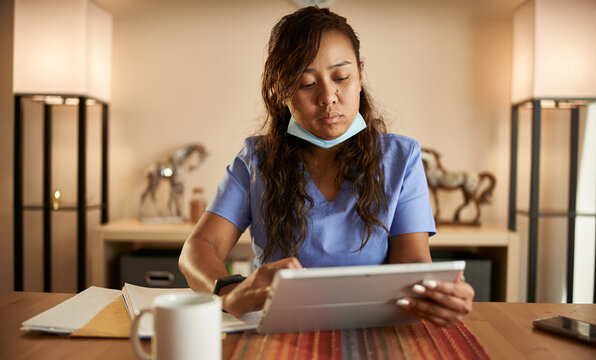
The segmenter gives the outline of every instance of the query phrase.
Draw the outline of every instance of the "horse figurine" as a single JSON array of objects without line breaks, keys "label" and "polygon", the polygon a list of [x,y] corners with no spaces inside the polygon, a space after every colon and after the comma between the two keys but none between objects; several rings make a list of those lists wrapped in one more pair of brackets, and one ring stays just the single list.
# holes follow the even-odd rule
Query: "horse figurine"
[{"label": "horse figurine", "polygon": [[139,212],[139,218],[144,220],[144,208],[145,202],[149,197],[154,208],[160,218],[164,218],[164,214],[157,201],[156,196],[156,192],[161,180],[166,180],[169,184],[169,193],[167,203],[167,213],[168,217],[181,221],[182,217],[182,213],[181,202],[183,194],[184,186],[183,182],[187,174],[199,167],[207,155],[204,146],[198,143],[193,143],[182,147],[177,150],[163,162],[157,162],[151,165],[146,171],[147,185],[141,197]]},{"label": "horse figurine", "polygon": [[480,205],[490,203],[491,198],[496,182],[495,176],[488,172],[482,172],[478,173],[470,172],[450,172],[444,169],[440,161],[440,155],[437,151],[422,147],[421,156],[429,188],[434,198],[435,212],[435,221],[439,222],[439,202],[437,194],[437,189],[452,190],[462,189],[464,197],[464,203],[457,207],[453,219],[452,223],[465,223],[460,220],[460,212],[471,202],[475,203],[476,215],[468,224],[475,225],[480,225]]}]

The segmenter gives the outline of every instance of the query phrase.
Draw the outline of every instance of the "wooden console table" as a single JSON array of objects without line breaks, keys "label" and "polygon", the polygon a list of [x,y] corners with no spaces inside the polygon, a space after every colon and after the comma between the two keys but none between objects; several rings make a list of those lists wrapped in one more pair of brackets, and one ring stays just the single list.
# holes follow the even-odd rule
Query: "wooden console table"
[{"label": "wooden console table", "polygon": [[525,270],[524,259],[520,258],[521,246],[517,232],[487,224],[478,226],[452,225],[442,225],[437,228],[437,235],[430,237],[430,248],[435,249],[442,248],[462,250],[493,260],[494,270],[499,280],[496,286],[497,301],[522,302],[526,300],[521,298],[519,281],[521,264]]},{"label": "wooden console table", "polygon": [[[106,287],[118,276],[115,272],[117,262],[122,254],[142,248],[180,249],[195,225],[188,223],[166,224],[151,224],[141,223],[135,219],[123,219],[110,222],[99,226],[93,239],[93,254],[91,258],[92,270],[91,285]],[[497,295],[499,301],[517,302],[521,300],[519,294],[519,241],[515,232],[489,225],[475,226],[450,226],[442,225],[437,230],[437,234],[430,239],[431,248],[440,248],[459,249],[478,254],[491,259],[494,263],[501,264],[496,268],[499,281]],[[247,231],[239,240],[237,248],[242,247],[244,252],[250,252],[250,238]]]},{"label": "wooden console table", "polygon": [[[117,263],[122,254],[143,248],[172,249],[181,249],[186,239],[194,228],[194,223],[142,223],[136,219],[122,219],[103,224],[98,227],[93,238],[91,264],[92,268],[91,275],[91,285],[107,287],[117,279]],[[237,246],[250,246],[250,239],[244,235],[240,239]]]}]

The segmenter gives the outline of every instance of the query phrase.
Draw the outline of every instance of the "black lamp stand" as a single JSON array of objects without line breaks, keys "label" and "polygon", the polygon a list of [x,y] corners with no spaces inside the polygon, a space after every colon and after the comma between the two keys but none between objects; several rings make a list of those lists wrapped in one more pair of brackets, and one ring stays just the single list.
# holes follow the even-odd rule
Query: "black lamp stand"
[{"label": "black lamp stand", "polygon": [[[90,97],[77,95],[29,94],[14,94],[14,117],[15,121],[14,134],[14,291],[23,291],[24,276],[23,228],[24,224],[23,217],[24,211],[42,211],[43,235],[43,286],[45,292],[51,292],[51,265],[52,261],[51,246],[51,220],[53,211],[74,211],[77,215],[77,282],[78,292],[86,289],[86,249],[87,227],[87,210],[101,208],[101,223],[106,223],[108,219],[108,154],[107,150],[108,134],[108,104]],[[77,188],[77,206],[65,206],[54,210],[51,200],[51,175],[52,171],[51,156],[52,147],[51,140],[52,119],[51,114],[51,107],[55,106],[44,101],[43,110],[43,178],[42,182],[43,192],[43,200],[41,205],[23,204],[23,150],[24,144],[23,123],[24,119],[23,100],[28,99],[43,98],[47,96],[58,96],[64,98],[78,98],[78,139]],[[91,100],[101,105],[102,112],[101,119],[102,126],[101,145],[101,204],[87,204],[86,177],[87,101]]]},{"label": "black lamp stand", "polygon": [[[516,215],[529,216],[528,280],[527,289],[528,302],[536,302],[537,265],[538,243],[538,221],[540,217],[566,217],[568,222],[567,241],[567,303],[573,302],[574,255],[575,241],[575,221],[578,216],[587,216],[596,217],[596,214],[578,213],[576,209],[578,161],[579,129],[579,108],[588,104],[596,99],[532,99],[512,105],[511,129],[510,178],[509,213],[508,224],[509,230],[516,230]],[[570,122],[571,132],[569,158],[570,159],[569,174],[568,205],[566,211],[545,212],[539,210],[539,176],[540,162],[541,102],[546,100],[554,102],[558,108],[560,104],[566,104],[571,110],[571,117]],[[519,107],[528,103],[532,103],[531,150],[530,190],[529,210],[521,210],[517,208],[517,171],[518,123]],[[596,274],[595,272],[594,297],[596,303]]]}]

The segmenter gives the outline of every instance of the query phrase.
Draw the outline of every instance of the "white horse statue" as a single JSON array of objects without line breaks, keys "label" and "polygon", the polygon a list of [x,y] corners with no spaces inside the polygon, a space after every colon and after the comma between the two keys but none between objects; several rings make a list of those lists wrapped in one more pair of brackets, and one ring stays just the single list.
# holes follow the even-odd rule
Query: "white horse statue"
[{"label": "white horse statue", "polygon": [[[437,194],[437,189],[452,190],[462,189],[464,197],[464,203],[457,208],[454,215],[452,223],[465,223],[460,220],[460,213],[472,200],[476,209],[476,214],[472,221],[467,224],[480,225],[480,205],[489,203],[496,183],[496,177],[488,172],[450,172],[444,169],[440,161],[440,155],[437,151],[426,148],[422,148],[421,156],[425,171],[429,189],[434,198],[435,212],[435,221],[439,222],[439,202]],[[484,190],[480,191],[483,186]]]},{"label": "white horse statue", "polygon": [[167,180],[170,186],[166,212],[167,218],[182,220],[182,210],[181,203],[183,194],[184,186],[183,182],[187,174],[199,167],[207,155],[204,146],[198,143],[194,143],[182,147],[175,151],[172,156],[168,157],[166,161],[153,163],[146,171],[147,182],[147,186],[141,197],[139,212],[139,219],[145,219],[145,213],[144,208],[146,200],[150,198],[153,206],[160,218],[165,218],[164,213],[157,202],[156,193],[159,183],[163,180]]}]

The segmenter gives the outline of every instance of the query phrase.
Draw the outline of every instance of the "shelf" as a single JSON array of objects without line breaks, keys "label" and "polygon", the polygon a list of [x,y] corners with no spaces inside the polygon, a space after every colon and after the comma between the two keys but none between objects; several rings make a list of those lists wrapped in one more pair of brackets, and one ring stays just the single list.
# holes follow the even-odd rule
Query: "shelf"
[{"label": "shelf", "polygon": [[[72,211],[78,211],[78,207],[76,206],[61,206],[57,209],[52,208],[51,206],[47,208],[47,209],[53,212]],[[46,210],[46,208],[42,205],[26,205],[22,207],[23,210],[36,211],[41,211]],[[89,205],[85,206],[85,210],[101,209],[105,208],[100,204],[95,204],[97,205]]]},{"label": "shelf", "polygon": [[[131,241],[156,242],[171,242],[183,244],[194,228],[195,224],[189,222],[175,223],[143,223],[136,219],[121,219],[102,224],[97,231],[101,234],[102,241],[122,242]],[[243,236],[238,240],[238,244],[250,244],[250,237]]]},{"label": "shelf", "polygon": [[515,232],[488,224],[483,224],[478,226],[468,225],[441,225],[437,227],[437,234],[429,238],[429,244],[432,246],[477,246],[481,247],[502,246],[508,246],[511,242],[510,238]]},{"label": "shelf", "polygon": [[[595,213],[572,212],[564,211],[549,210],[545,211],[538,212],[538,217],[596,217]],[[527,210],[519,210],[519,208],[516,212],[517,215],[522,215],[529,216],[530,212]]]}]

